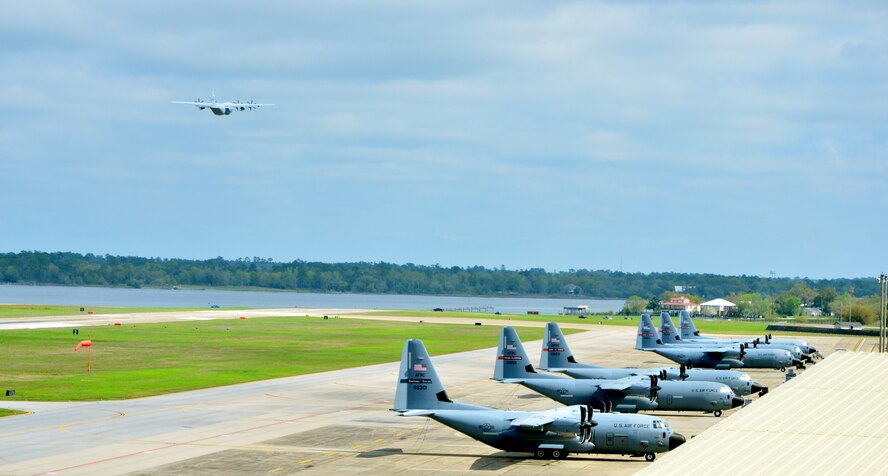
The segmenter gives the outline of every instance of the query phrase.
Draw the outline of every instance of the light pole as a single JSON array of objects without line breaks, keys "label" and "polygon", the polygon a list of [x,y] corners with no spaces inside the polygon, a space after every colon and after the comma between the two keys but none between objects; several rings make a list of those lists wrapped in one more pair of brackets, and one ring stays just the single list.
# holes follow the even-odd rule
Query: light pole
[{"label": "light pole", "polygon": [[888,276],[883,272],[880,276],[879,280],[880,284],[880,305],[879,320],[880,324],[879,343],[879,352],[888,352],[888,327],[886,321],[886,304],[888,304]]}]

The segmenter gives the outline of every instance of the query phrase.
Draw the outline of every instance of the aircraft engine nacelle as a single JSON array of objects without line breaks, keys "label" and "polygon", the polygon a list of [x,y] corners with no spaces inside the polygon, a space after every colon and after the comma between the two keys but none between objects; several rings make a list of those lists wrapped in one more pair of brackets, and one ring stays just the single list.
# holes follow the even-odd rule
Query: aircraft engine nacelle
[{"label": "aircraft engine nacelle", "polygon": [[584,445],[590,443],[593,436],[593,428],[598,424],[593,418],[594,415],[591,406],[581,406],[579,409],[579,419],[573,418],[558,418],[553,422],[547,425],[547,430],[555,433],[562,437],[566,437],[570,438],[575,434],[579,439],[579,444]]},{"label": "aircraft engine nacelle", "polygon": [[641,410],[655,410],[658,406],[657,401],[652,401],[646,397],[632,396],[627,396],[614,406],[612,410],[621,413],[636,413]]},{"label": "aircraft engine nacelle", "polygon": [[715,365],[715,369],[720,370],[727,370],[733,368],[743,367],[745,365],[741,361],[734,359],[723,359]]},{"label": "aircraft engine nacelle", "polygon": [[551,432],[566,436],[568,435],[579,434],[581,430],[581,422],[575,418],[561,418],[547,425],[546,429]]},{"label": "aircraft engine nacelle", "polygon": [[234,111],[230,108],[225,108],[224,111],[224,115],[229,115]]}]

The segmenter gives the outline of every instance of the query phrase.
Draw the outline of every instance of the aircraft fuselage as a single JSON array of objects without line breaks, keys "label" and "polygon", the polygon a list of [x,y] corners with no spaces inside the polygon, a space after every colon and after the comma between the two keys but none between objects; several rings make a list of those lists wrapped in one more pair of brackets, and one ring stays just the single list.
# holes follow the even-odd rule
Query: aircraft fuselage
[{"label": "aircraft fuselage", "polygon": [[659,418],[643,415],[595,413],[594,420],[597,424],[593,429],[593,437],[591,442],[583,443],[566,427],[564,433],[551,431],[542,431],[537,434],[517,430],[511,426],[512,420],[526,416],[527,412],[518,412],[494,410],[473,411],[469,412],[461,411],[437,410],[431,418],[476,440],[498,449],[511,452],[533,452],[542,447],[561,446],[564,451],[570,453],[635,454],[650,454],[668,451],[684,442],[685,438],[681,434],[676,434]]},{"label": "aircraft fuselage", "polygon": [[[686,381],[711,382],[725,384],[738,396],[748,395],[758,391],[761,387],[754,383],[746,373],[730,370],[700,369],[685,369]],[[648,368],[611,368],[600,367],[596,368],[570,368],[562,370],[562,372],[576,379],[618,379],[633,376],[659,375],[665,369],[668,380],[680,380],[679,369],[670,367]]]},{"label": "aircraft fuselage", "polygon": [[628,391],[626,395],[601,390],[599,380],[589,379],[563,379],[525,379],[521,384],[533,390],[565,405],[590,405],[601,410],[603,404],[609,403],[615,412],[632,413],[647,410],[701,411],[710,412],[730,409],[742,405],[742,399],[736,398],[734,393],[726,384],[700,381],[659,380],[656,402],[642,395],[649,393],[649,385],[642,385]]},{"label": "aircraft fuselage", "polygon": [[707,354],[706,348],[694,348],[666,345],[650,349],[663,356],[678,363],[686,363],[690,361],[693,367],[698,367],[720,369],[726,369],[743,367],[750,368],[765,368],[778,369],[793,366],[794,360],[789,351],[778,349],[746,349],[742,357],[742,361],[731,357],[716,359],[711,357],[716,354]]}]

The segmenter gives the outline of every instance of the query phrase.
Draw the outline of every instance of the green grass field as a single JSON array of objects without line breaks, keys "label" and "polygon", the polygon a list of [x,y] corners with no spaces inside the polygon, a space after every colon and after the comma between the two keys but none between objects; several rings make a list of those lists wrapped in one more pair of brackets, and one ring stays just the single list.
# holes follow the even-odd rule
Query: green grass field
[{"label": "green grass field", "polygon": [[[276,317],[241,320],[237,319],[80,328],[80,335],[72,335],[71,329],[49,329],[2,331],[3,351],[0,360],[0,380],[6,388],[16,390],[17,397],[0,396],[0,400],[18,399],[51,401],[70,400],[123,399],[396,361],[407,338],[422,338],[432,356],[495,346],[501,328],[495,326],[443,325],[346,319],[325,319],[314,317]],[[92,375],[86,375],[87,347],[75,352],[74,345],[90,336],[93,343],[91,350]],[[542,328],[520,328],[521,338],[529,341],[542,338]]]},{"label": "green grass field", "polygon": [[8,416],[24,414],[28,412],[24,412],[15,410],[4,409],[0,408],[0,418]]},{"label": "green grass field", "polygon": [[85,306],[84,311],[80,311],[81,306],[70,306],[48,305],[30,304],[14,305],[6,304],[0,306],[0,319],[5,318],[35,317],[48,316],[57,316],[88,315],[89,311],[95,314],[113,314],[126,313],[159,312],[183,311],[194,310],[205,310],[208,308],[150,308]]},{"label": "green grass field", "polygon": [[[618,315],[610,316],[589,314],[586,319],[580,319],[575,315],[547,315],[505,314],[497,315],[489,313],[465,312],[404,311],[380,311],[367,314],[398,316],[431,317],[448,317],[474,319],[492,319],[522,321],[570,323],[595,324],[634,327],[638,327],[638,316],[626,316]],[[776,335],[789,334],[784,332],[766,331],[767,325],[777,323],[773,321],[762,321],[706,320],[695,318],[694,322],[700,332],[704,334],[743,335],[762,335],[769,333]],[[655,314],[654,319],[655,324],[659,324],[659,317]]]}]

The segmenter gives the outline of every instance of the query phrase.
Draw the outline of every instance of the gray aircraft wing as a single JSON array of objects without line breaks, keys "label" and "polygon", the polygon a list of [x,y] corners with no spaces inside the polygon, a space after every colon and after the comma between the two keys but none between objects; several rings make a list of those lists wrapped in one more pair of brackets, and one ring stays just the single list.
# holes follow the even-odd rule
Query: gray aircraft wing
[{"label": "gray aircraft wing", "polygon": [[704,354],[711,355],[720,355],[722,356],[734,350],[729,347],[721,347],[719,348],[707,348],[702,350]]},{"label": "gray aircraft wing", "polygon": [[210,107],[215,105],[212,103],[203,102],[185,101],[171,101],[171,103],[178,104],[183,104],[196,106],[201,107]]},{"label": "gray aircraft wing", "polygon": [[574,433],[580,435],[581,440],[588,441],[591,437],[591,428],[598,424],[593,421],[593,413],[590,407],[583,405],[578,405],[557,408],[516,417],[511,422],[511,427],[521,431],[537,432],[544,431],[552,431],[558,433]]},{"label": "gray aircraft wing", "polygon": [[415,416],[430,416],[435,414],[435,411],[431,410],[409,410],[400,413],[400,416],[404,416],[408,417]]},{"label": "gray aircraft wing", "polygon": [[226,107],[247,108],[263,106],[274,106],[275,104],[264,103],[242,102],[226,102],[224,103],[220,103],[220,107]]},{"label": "gray aircraft wing", "polygon": [[622,392],[634,386],[646,384],[649,380],[647,376],[629,376],[617,380],[607,381],[599,385],[603,390],[610,391],[617,391]]},{"label": "gray aircraft wing", "polygon": [[545,426],[555,421],[554,417],[543,414],[534,414],[529,416],[513,419],[510,426],[525,430],[540,431],[546,428]]}]

